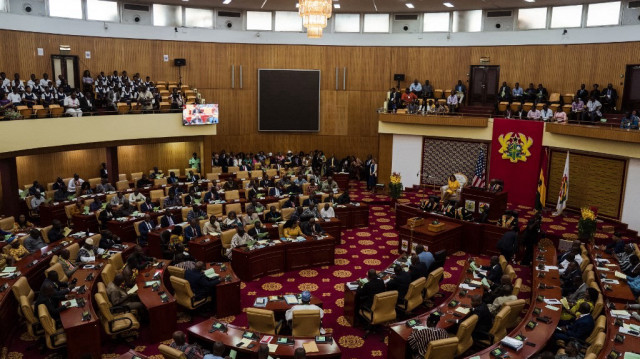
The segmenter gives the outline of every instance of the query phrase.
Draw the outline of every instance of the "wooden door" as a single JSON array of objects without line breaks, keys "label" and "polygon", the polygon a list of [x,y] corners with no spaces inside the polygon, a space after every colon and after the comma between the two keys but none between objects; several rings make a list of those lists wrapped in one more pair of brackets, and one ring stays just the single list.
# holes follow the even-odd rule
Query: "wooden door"
[{"label": "wooden door", "polygon": [[485,66],[482,65],[478,66],[471,66],[468,104],[473,105],[479,105],[492,104],[496,101],[499,82],[499,66]]},{"label": "wooden door", "polygon": [[623,97],[622,108],[629,111],[640,108],[640,65],[627,65],[625,80],[624,93]]},{"label": "wooden door", "polygon": [[51,57],[53,72],[52,70],[53,76],[52,80],[54,84],[60,74],[67,80],[68,85],[72,88],[81,88],[81,80],[79,76],[78,61],[78,57],[73,55],[52,55]]}]

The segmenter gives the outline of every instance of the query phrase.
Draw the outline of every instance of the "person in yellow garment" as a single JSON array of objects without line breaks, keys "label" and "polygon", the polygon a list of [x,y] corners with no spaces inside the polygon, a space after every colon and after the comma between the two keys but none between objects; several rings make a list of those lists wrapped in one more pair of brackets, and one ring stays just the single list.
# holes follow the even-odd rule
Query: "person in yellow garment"
[{"label": "person in yellow garment", "polygon": [[461,186],[455,175],[453,175],[453,174],[449,176],[448,181],[448,189],[446,190],[442,199],[443,202],[446,202],[451,196],[455,194],[458,189],[460,189]]},{"label": "person in yellow garment", "polygon": [[303,234],[300,228],[300,221],[298,220],[294,220],[296,221],[292,221],[291,226],[286,228],[284,228],[284,236],[288,238],[295,238]]}]

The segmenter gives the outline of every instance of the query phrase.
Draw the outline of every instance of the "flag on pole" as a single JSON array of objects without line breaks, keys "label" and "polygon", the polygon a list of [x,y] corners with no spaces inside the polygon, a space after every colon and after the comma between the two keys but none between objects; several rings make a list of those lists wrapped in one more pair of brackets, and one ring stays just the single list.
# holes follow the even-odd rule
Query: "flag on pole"
[{"label": "flag on pole", "polygon": [[556,208],[556,212],[553,214],[556,216],[560,215],[566,207],[567,199],[568,201],[569,187],[569,151],[567,153],[564,170],[560,188],[558,200]]},{"label": "flag on pole", "polygon": [[545,207],[546,203],[546,181],[548,161],[548,155],[546,147],[543,151],[541,161],[541,166],[537,189],[535,209],[541,211]]},{"label": "flag on pole", "polygon": [[472,182],[472,187],[479,187],[484,188],[485,186],[486,169],[485,162],[485,154],[483,149],[479,153],[476,164],[476,168]]}]

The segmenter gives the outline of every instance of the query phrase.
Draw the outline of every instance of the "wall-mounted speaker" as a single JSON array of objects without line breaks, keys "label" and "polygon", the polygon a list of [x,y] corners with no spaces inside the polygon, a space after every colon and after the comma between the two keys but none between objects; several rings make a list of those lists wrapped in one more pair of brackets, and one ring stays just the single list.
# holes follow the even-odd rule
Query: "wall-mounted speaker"
[{"label": "wall-mounted speaker", "polygon": [[178,66],[178,67],[182,66],[186,66],[186,59],[182,58],[177,58],[175,59],[174,60],[174,66]]}]

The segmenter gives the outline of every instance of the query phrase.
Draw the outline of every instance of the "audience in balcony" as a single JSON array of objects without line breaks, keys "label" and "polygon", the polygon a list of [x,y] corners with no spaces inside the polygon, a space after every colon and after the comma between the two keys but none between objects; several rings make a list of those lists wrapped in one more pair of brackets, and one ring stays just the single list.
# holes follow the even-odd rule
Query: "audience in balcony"
[{"label": "audience in balcony", "polygon": [[624,116],[621,120],[620,128],[623,129],[639,129],[639,118],[637,115],[637,110],[636,112],[635,110],[631,112],[627,111]]}]

